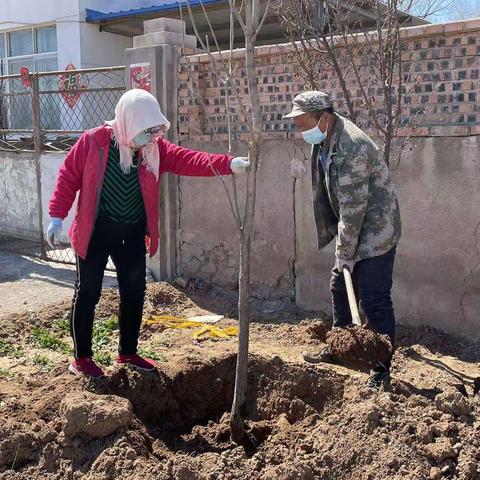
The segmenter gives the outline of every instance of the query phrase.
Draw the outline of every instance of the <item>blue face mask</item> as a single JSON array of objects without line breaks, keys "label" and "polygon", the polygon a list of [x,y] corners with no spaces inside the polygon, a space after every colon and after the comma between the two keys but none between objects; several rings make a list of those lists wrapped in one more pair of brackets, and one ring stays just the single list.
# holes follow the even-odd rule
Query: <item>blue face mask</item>
[{"label": "blue face mask", "polygon": [[141,132],[135,136],[132,141],[133,143],[136,147],[140,147],[144,146],[150,142],[151,140],[151,135],[145,132]]},{"label": "blue face mask", "polygon": [[322,143],[327,137],[327,132],[322,132],[318,126],[318,125],[311,129],[301,132],[304,140],[308,143],[313,145]]}]

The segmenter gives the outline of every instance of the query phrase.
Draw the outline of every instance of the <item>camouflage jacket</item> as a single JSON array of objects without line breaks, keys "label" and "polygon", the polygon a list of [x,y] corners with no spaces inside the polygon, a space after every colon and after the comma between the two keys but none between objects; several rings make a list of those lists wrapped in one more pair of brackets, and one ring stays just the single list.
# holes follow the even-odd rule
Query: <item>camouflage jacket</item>
[{"label": "camouflage jacket", "polygon": [[401,235],[401,225],[399,207],[396,194],[390,180],[388,167],[374,142],[354,124],[336,113],[336,121],[327,158],[326,172],[324,173],[319,156],[321,145],[315,145],[312,150],[312,174],[314,213],[317,229],[319,248],[324,248],[336,235],[336,257],[347,260],[359,260],[385,254],[397,244]]}]

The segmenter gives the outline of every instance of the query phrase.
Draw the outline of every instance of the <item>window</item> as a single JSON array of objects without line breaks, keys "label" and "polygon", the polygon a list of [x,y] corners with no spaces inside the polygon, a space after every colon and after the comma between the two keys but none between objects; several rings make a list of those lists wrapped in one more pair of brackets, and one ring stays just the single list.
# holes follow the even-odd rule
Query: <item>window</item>
[{"label": "window", "polygon": [[35,63],[34,61],[35,66],[34,70],[38,72],[45,72],[54,71],[58,70],[58,66],[57,57],[55,56],[56,57],[40,58],[35,58]]},{"label": "window", "polygon": [[57,50],[56,27],[47,27],[46,28],[36,29],[36,53],[43,53],[56,52]]},{"label": "window", "polygon": [[22,67],[26,67],[30,70],[28,71],[33,71],[33,60],[31,59],[24,59],[20,60],[11,60],[8,62],[9,70],[9,74],[19,74],[20,72],[20,68]]},{"label": "window", "polygon": [[20,68],[24,66],[31,71],[41,72],[58,70],[56,26],[48,26],[34,29],[22,30],[5,33],[0,33],[0,60],[2,57],[7,59],[8,73],[4,63],[4,74],[16,74],[20,73]]},{"label": "window", "polygon": [[9,33],[9,56],[17,56],[28,55],[33,53],[33,40],[32,31],[31,29],[25,30],[13,32]]},{"label": "window", "polygon": [[[58,70],[56,27],[52,26],[43,27],[26,29],[4,33],[0,33],[0,58],[7,66],[3,70],[3,74],[19,74],[21,67],[27,67],[30,72],[45,72]],[[9,128],[19,128],[32,129],[32,116],[30,98],[26,95],[19,95],[9,98],[8,110]],[[41,124],[43,129],[60,129],[61,112],[60,108],[61,100],[58,96],[46,94],[41,96]],[[54,90],[55,86],[49,85],[47,77],[41,77],[39,85],[41,89]],[[9,84],[8,89],[24,89],[19,79],[16,79]]]},{"label": "window", "polygon": [[6,73],[6,65],[5,58],[6,54],[5,41],[6,41],[4,33],[0,33],[0,75],[5,75]]},{"label": "window", "polygon": [[6,54],[5,45],[5,35],[4,33],[0,33],[0,59],[1,59],[5,58]]}]

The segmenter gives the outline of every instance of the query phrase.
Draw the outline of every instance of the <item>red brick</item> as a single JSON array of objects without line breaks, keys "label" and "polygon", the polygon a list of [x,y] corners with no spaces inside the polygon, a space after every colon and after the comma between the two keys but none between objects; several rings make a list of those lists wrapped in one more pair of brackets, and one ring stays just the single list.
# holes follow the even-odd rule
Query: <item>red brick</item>
[{"label": "red brick", "polygon": [[450,22],[445,24],[444,27],[444,32],[447,33],[458,33],[462,32],[464,28],[465,22],[461,21],[456,21],[454,22]]},{"label": "red brick", "polygon": [[443,33],[444,27],[444,25],[442,24],[432,24],[434,25],[429,25],[425,27],[425,34],[430,35],[436,34]]},{"label": "red brick", "polygon": [[423,136],[429,136],[430,132],[428,127],[419,127],[417,128],[412,128],[412,136],[418,136],[416,137]]},{"label": "red brick", "polygon": [[[462,113],[470,113],[474,111],[474,105],[473,105],[466,103],[460,103],[459,106],[459,112]],[[468,98],[468,95],[467,96]]]},{"label": "red brick", "polygon": [[466,52],[467,56],[477,56],[477,46],[475,45],[468,45],[466,48]]},{"label": "red brick", "polygon": [[480,18],[475,19],[469,20],[465,22],[465,29],[466,31],[477,30],[477,31],[480,30]]}]

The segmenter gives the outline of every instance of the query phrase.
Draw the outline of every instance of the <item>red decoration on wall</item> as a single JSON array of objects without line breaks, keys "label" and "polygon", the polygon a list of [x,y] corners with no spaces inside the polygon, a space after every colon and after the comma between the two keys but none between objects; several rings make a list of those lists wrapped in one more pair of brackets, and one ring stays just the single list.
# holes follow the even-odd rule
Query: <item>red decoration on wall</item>
[{"label": "red decoration on wall", "polygon": [[29,73],[28,67],[21,67],[20,69],[20,73],[23,86],[27,87],[31,87],[30,72]]},{"label": "red decoration on wall", "polygon": [[[81,91],[87,87],[87,83],[84,79],[83,76],[78,73],[68,73],[62,74],[59,78],[59,87],[62,96],[65,101],[70,108],[73,109],[77,103],[81,95]],[[71,63],[64,69],[75,71],[76,67]]]},{"label": "red decoration on wall", "polygon": [[129,68],[130,88],[137,88],[145,90],[151,92],[150,63],[142,63],[140,64],[130,64]]}]

